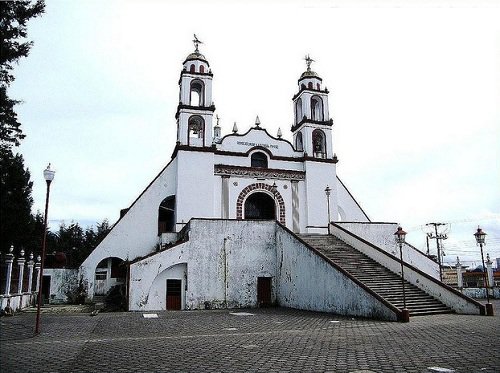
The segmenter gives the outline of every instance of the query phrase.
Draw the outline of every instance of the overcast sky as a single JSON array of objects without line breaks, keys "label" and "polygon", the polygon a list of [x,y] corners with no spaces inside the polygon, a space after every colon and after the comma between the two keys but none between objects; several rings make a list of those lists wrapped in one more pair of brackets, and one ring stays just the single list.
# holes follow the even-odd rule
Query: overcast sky
[{"label": "overcast sky", "polygon": [[52,228],[75,220],[86,226],[107,218],[114,224],[121,208],[127,208],[170,159],[176,140],[175,112],[178,100],[178,80],[184,58],[193,50],[193,32],[205,43],[199,49],[207,58],[214,74],[213,96],[223,133],[229,133],[235,120],[241,132],[252,126],[257,113],[264,127],[274,136],[280,126],[286,139],[291,139],[290,127],[293,119],[292,96],[297,90],[297,80],[305,68],[303,57],[308,52],[315,61],[312,65],[330,91],[330,112],[334,122],[333,133],[334,149],[339,159],[337,173],[373,221],[399,222],[409,234],[407,240],[425,251],[425,236],[421,226],[432,221],[451,223],[449,239],[445,241],[445,261],[455,262],[456,256],[479,263],[473,234],[479,223],[488,234],[486,251],[500,258],[500,172],[499,168],[500,128],[500,14],[499,2],[456,1],[454,9],[444,2],[433,8],[423,6],[426,2],[376,2],[373,8],[364,7],[363,3],[325,1],[265,2],[235,5],[220,1],[205,6],[204,2],[142,1],[47,1],[46,15],[29,23],[29,36],[35,43],[28,58],[21,61],[15,72],[17,78],[10,95],[25,101],[17,110],[27,136],[19,149],[32,173],[34,210],[43,210],[45,187],[42,172],[49,161],[57,172],[52,187],[49,217]]}]

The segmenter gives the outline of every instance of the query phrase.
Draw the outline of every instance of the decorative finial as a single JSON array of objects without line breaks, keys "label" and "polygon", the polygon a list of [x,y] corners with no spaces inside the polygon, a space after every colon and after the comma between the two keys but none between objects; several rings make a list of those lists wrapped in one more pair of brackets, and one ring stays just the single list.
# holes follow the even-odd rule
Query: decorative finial
[{"label": "decorative finial", "polygon": [[236,123],[235,121],[233,127],[232,131],[233,133],[237,133],[238,132],[238,128]]},{"label": "decorative finial", "polygon": [[197,37],[195,33],[194,36],[193,42],[195,46],[195,53],[199,53],[199,44],[203,44],[203,42],[201,42]]},{"label": "decorative finial", "polygon": [[490,264],[491,262],[490,258],[490,254],[488,253],[487,252],[486,260],[487,264]]},{"label": "decorative finial", "polygon": [[9,253],[13,253],[14,249],[14,247],[12,243],[9,249]]},{"label": "decorative finial", "polygon": [[37,257],[37,262],[41,262],[41,257],[39,254]]},{"label": "decorative finial", "polygon": [[25,253],[24,249],[21,249],[20,254],[21,257],[24,257]]},{"label": "decorative finial", "polygon": [[258,127],[261,123],[258,115],[257,114],[255,121],[255,125]]},{"label": "decorative finial", "polygon": [[34,256],[32,251],[29,256],[30,260],[33,260]]},{"label": "decorative finial", "polygon": [[281,128],[278,128],[277,137],[280,138],[282,137],[282,133]]},{"label": "decorative finial", "polygon": [[307,67],[307,71],[311,71],[310,67],[312,62],[314,62],[314,60],[312,58],[311,59],[309,55],[310,54],[306,55],[304,59],[305,59]]},{"label": "decorative finial", "polygon": [[216,125],[219,126],[219,119],[220,119],[217,113],[216,116]]}]

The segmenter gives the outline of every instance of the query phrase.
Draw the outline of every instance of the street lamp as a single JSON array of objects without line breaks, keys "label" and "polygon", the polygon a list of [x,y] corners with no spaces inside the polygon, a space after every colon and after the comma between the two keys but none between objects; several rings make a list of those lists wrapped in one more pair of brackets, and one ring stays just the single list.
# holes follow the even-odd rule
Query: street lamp
[{"label": "street lamp", "polygon": [[328,234],[330,233],[329,229],[330,221],[331,221],[330,216],[330,201],[331,187],[330,189],[328,185],[327,186],[325,190],[325,194],[327,198],[327,202],[328,218],[328,222],[327,226]]},{"label": "street lamp", "polygon": [[494,316],[493,310],[493,306],[490,302],[489,295],[489,283],[485,265],[483,251],[483,245],[485,245],[485,236],[487,235],[479,226],[478,228],[475,234],[474,234],[477,244],[479,244],[481,250],[481,254],[483,269],[484,282],[486,291],[487,302],[486,307],[486,314],[490,316]]},{"label": "street lamp", "polygon": [[42,246],[41,265],[39,273],[39,279],[38,298],[36,320],[35,334],[40,334],[40,315],[42,299],[42,289],[43,277],[44,263],[46,248],[47,229],[48,215],[49,198],[50,192],[50,185],[53,180],[56,172],[50,169],[50,162],[43,173],[47,185],[45,209],[44,222],[43,241]]},{"label": "street lamp", "polygon": [[400,250],[401,275],[402,280],[403,300],[403,308],[401,316],[401,322],[409,322],[409,312],[406,306],[405,284],[404,275],[404,269],[402,249],[403,245],[405,242],[405,237],[407,233],[399,226],[397,230],[394,234],[396,237],[396,242],[399,246]]}]

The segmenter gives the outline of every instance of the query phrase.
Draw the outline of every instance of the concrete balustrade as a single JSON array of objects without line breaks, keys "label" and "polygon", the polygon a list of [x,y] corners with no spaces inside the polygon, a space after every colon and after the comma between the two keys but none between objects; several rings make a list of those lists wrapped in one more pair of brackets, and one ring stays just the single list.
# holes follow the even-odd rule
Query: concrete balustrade
[{"label": "concrete balustrade", "polygon": [[[38,288],[38,284],[35,291],[32,291],[34,281],[39,281],[40,261],[41,257],[38,257],[38,262],[35,264],[33,260],[33,253],[30,254],[30,260],[26,261],[24,250],[21,250],[17,259],[16,259],[13,246],[11,246],[8,254],[5,255],[5,285],[3,294],[0,294],[0,310],[5,310],[6,307],[10,307],[14,311],[35,305]],[[17,283],[12,281],[16,281],[13,271],[14,262],[15,260],[18,266],[17,275]],[[34,280],[33,273],[33,267],[37,268],[37,278]],[[24,275],[25,267],[27,267],[28,275],[26,279]],[[22,291],[26,288],[26,292]]]}]

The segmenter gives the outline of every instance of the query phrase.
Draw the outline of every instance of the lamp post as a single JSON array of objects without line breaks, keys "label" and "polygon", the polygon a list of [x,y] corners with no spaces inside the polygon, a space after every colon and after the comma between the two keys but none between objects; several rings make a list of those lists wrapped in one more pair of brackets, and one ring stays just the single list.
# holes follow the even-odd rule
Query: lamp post
[{"label": "lamp post", "polygon": [[401,273],[402,284],[403,298],[403,308],[401,316],[401,322],[409,322],[409,312],[406,306],[405,284],[404,275],[404,268],[402,250],[403,245],[405,242],[405,237],[407,233],[401,228],[403,227],[398,227],[397,231],[393,234],[396,236],[396,242],[398,243],[400,251]]},{"label": "lamp post", "polygon": [[329,228],[331,219],[330,216],[330,201],[331,187],[330,189],[328,185],[327,186],[325,189],[325,193],[327,200],[328,223],[327,226],[328,234],[330,234]]},{"label": "lamp post", "polygon": [[44,268],[44,263],[46,248],[47,229],[48,215],[49,198],[50,192],[50,185],[53,180],[55,175],[55,171],[50,170],[50,162],[49,164],[43,173],[45,181],[47,186],[46,195],[44,222],[43,241],[42,245],[41,264],[39,275],[38,298],[36,319],[35,334],[40,334],[40,315],[42,299],[43,272]]},{"label": "lamp post", "polygon": [[484,260],[483,249],[483,245],[485,245],[485,237],[487,234],[479,227],[474,235],[477,243],[480,246],[481,254],[483,269],[483,280],[485,285],[487,301],[486,308],[486,314],[489,316],[493,316],[494,314],[493,310],[493,306],[490,302],[489,295],[489,283],[488,279]]}]

